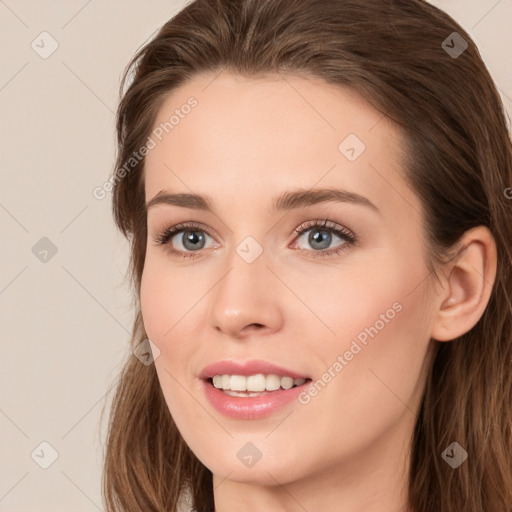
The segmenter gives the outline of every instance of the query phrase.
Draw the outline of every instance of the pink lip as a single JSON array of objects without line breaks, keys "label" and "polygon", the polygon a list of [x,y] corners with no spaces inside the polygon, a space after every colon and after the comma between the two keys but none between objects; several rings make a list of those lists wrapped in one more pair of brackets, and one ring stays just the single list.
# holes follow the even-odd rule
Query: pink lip
[{"label": "pink lip", "polygon": [[216,375],[238,375],[247,376],[261,373],[266,375],[273,374],[280,376],[288,376],[294,378],[309,378],[306,376],[300,374],[289,369],[272,364],[272,363],[261,360],[252,360],[245,363],[237,363],[233,361],[220,361],[207,366],[199,373],[199,378],[204,379],[209,379]]},{"label": "pink lip", "polygon": [[[288,369],[262,360],[252,360],[243,364],[230,361],[220,361],[204,368],[199,375],[201,379],[206,397],[214,408],[222,414],[239,419],[258,419],[268,416],[296,399],[299,395],[310,382],[310,378]],[[230,396],[223,391],[214,387],[210,379],[216,375],[240,375],[247,376],[260,373],[267,375],[272,374],[291,377],[295,379],[302,378],[308,379],[303,384],[286,390],[282,389],[268,392],[262,395],[253,397],[246,397]]]},{"label": "pink lip", "polygon": [[307,381],[301,385],[286,390],[282,389],[275,391],[270,391],[263,395],[252,397],[240,397],[227,395],[224,391],[216,388],[207,380],[202,381],[205,394],[212,405],[218,412],[228,416],[240,419],[252,420],[262,418],[273,414],[274,412],[297,399],[298,396],[311,381]]}]

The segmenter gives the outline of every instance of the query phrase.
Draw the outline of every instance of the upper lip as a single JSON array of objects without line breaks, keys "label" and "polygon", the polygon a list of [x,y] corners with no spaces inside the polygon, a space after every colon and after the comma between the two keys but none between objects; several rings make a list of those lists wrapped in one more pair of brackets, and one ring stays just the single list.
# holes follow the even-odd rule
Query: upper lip
[{"label": "upper lip", "polygon": [[248,376],[258,374],[274,374],[280,376],[288,376],[295,379],[302,378],[308,378],[307,376],[263,360],[252,360],[241,363],[233,361],[226,360],[216,362],[205,367],[199,374],[199,378],[204,379],[209,379],[216,375],[237,375]]}]

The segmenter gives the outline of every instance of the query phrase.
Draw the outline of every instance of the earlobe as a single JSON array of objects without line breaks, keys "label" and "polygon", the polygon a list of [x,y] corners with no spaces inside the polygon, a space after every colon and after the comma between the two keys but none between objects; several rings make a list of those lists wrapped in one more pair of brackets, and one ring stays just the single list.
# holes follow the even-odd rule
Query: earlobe
[{"label": "earlobe", "polygon": [[442,293],[438,295],[439,305],[436,312],[431,337],[436,341],[451,341],[471,330],[477,323],[483,314],[489,301],[496,275],[497,261],[497,252],[494,238],[488,229],[483,226],[479,226],[466,232],[458,243],[461,248],[457,257],[452,261],[446,264],[446,273],[445,284]]}]

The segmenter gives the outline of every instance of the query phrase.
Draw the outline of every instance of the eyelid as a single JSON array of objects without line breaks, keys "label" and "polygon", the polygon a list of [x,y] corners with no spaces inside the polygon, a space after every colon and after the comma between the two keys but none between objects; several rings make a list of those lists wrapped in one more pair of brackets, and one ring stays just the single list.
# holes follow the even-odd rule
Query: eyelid
[{"label": "eyelid", "polygon": [[173,235],[182,232],[188,229],[192,231],[196,230],[205,232],[209,237],[214,238],[210,233],[210,228],[200,222],[189,221],[179,223],[170,225],[171,226],[165,225],[163,228],[159,229],[153,237],[153,241],[157,243],[157,245],[164,244],[162,241],[167,235],[171,235],[167,238],[171,239]]},{"label": "eyelid", "polygon": [[[322,257],[327,257],[334,256],[351,247],[359,244],[359,237],[350,229],[333,221],[327,220],[322,221],[316,220],[306,221],[294,230],[297,235],[293,238],[297,240],[307,232],[315,228],[319,231],[325,230],[332,233],[343,241],[343,243],[330,249],[317,251],[311,250],[306,250],[307,253],[313,253],[315,258]],[[300,251],[304,251],[304,249],[299,249]]]}]

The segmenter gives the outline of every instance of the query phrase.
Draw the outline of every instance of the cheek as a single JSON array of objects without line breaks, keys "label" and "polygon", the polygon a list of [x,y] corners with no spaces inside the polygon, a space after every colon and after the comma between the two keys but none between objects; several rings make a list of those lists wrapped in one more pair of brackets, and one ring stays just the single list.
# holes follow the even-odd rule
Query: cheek
[{"label": "cheek", "polygon": [[424,279],[425,273],[419,265],[406,267],[403,263],[386,263],[381,259],[378,264],[366,264],[323,276],[317,275],[314,280],[309,276],[301,277],[302,283],[295,282],[294,288],[313,314],[302,315],[301,323],[310,333],[307,340],[323,339],[324,343],[309,348],[324,354],[322,358],[326,364],[325,356],[334,352],[349,349],[351,341],[356,338],[360,340],[362,345],[376,334],[376,339],[387,338],[391,331],[398,329],[405,331],[412,328],[411,335],[419,327],[416,321],[407,322],[407,318],[420,316],[426,305],[420,295],[420,289],[413,291],[416,285]]},{"label": "cheek", "polygon": [[327,384],[318,384],[318,393],[305,408],[310,416],[322,417],[323,411],[330,410],[329,421],[323,423],[324,435],[331,440],[325,447],[325,458],[330,458],[342,453],[348,456],[353,455],[379,439],[403,418],[409,421],[420,400],[425,368],[424,363],[430,341],[428,334],[428,316],[424,313],[426,305],[420,287],[412,293],[408,281],[402,276],[401,281],[385,281],[389,285],[373,289],[371,293],[338,293],[338,314],[324,317],[337,333],[336,337],[330,336],[332,340],[317,347],[321,352],[321,362],[316,377]]},{"label": "cheek", "polygon": [[[327,310],[342,339],[353,338],[359,335],[364,344],[365,334],[372,340],[371,332],[377,337],[389,339],[389,343],[398,343],[408,331],[412,337],[415,332],[424,328],[428,310],[428,296],[423,293],[425,280],[428,271],[423,260],[419,239],[417,244],[397,242],[377,251],[369,251],[358,265],[341,278],[337,287],[335,282],[330,288],[334,290],[327,303]],[[404,334],[393,339],[390,333],[396,329]]]},{"label": "cheek", "polygon": [[156,342],[161,348],[161,344],[157,342],[163,338],[165,330],[166,309],[168,309],[167,298],[163,297],[163,287],[161,281],[157,277],[159,272],[155,272],[154,267],[146,261],[141,281],[141,290],[140,294],[141,310],[146,333],[151,340]]},{"label": "cheek", "polygon": [[[333,394],[328,400],[337,400],[336,395],[349,401],[345,405],[353,412],[368,414],[367,407],[373,408],[380,398],[389,395],[390,400],[403,407],[393,394],[397,394],[405,402],[412,397],[420,378],[426,352],[430,344],[430,329],[431,315],[425,283],[428,273],[419,254],[404,254],[397,251],[360,266],[360,273],[355,268],[330,280],[326,293],[308,294],[308,303],[334,332],[321,337],[326,341],[316,346],[320,372],[330,370],[337,375],[342,375],[332,387]],[[332,369],[339,356],[343,358],[342,366]]]},{"label": "cheek", "polygon": [[430,343],[429,326],[430,321],[428,299],[423,285],[418,286],[426,276],[421,267],[399,269],[397,265],[386,268],[386,276],[368,276],[372,286],[364,287],[356,286],[337,294],[338,310],[337,319],[334,314],[326,321],[331,323],[338,334],[337,338],[329,344],[329,367],[337,360],[338,354],[343,357],[343,368],[339,370],[335,385],[331,388],[332,396],[325,396],[326,402],[343,399],[345,411],[349,411],[353,418],[367,418],[362,424],[369,432],[378,430],[384,424],[393,422],[397,415],[402,414],[407,404],[413,410],[417,391],[423,380],[424,363]]},{"label": "cheek", "polygon": [[[188,341],[192,338],[186,327],[191,325],[191,315],[198,314],[199,308],[193,309],[205,291],[190,286],[191,279],[183,269],[178,272],[154,258],[148,258],[142,275],[140,296],[142,316],[147,336],[160,348],[160,355],[155,361],[155,367],[167,406],[181,432],[191,430],[193,423],[201,420],[200,413],[194,401],[190,399],[190,391],[189,370],[186,362],[190,360],[196,348]],[[194,441],[184,436],[186,442]],[[183,385],[187,388],[185,392]]]},{"label": "cheek", "polygon": [[144,324],[149,338],[156,341],[160,340],[162,350],[172,338],[176,338],[178,331],[183,336],[183,329],[190,324],[191,318],[198,315],[200,310],[199,303],[206,290],[206,286],[201,286],[201,279],[190,270],[186,268],[178,269],[170,263],[165,261],[165,257],[149,255],[146,260],[141,280],[141,290],[140,294],[141,308]]}]

